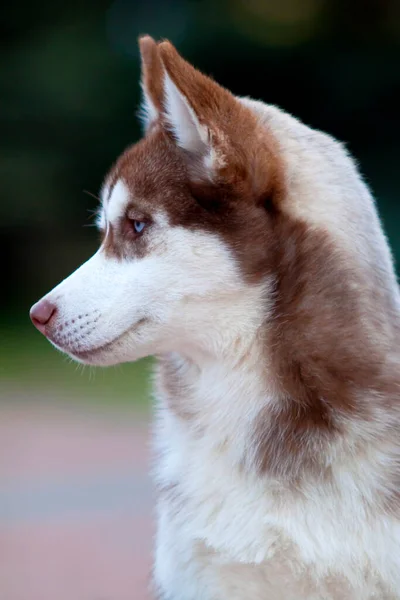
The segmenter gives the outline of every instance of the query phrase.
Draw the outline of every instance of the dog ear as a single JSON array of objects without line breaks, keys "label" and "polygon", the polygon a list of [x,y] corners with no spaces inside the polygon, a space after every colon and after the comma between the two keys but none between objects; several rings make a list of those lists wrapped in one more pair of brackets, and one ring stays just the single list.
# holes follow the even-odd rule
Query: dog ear
[{"label": "dog ear", "polygon": [[144,126],[146,132],[162,113],[163,106],[164,90],[164,70],[159,53],[157,44],[154,39],[147,35],[139,38],[139,45],[141,57],[141,83],[143,95],[140,113]]},{"label": "dog ear", "polygon": [[255,196],[265,196],[266,192],[275,176],[274,144],[268,139],[265,131],[261,131],[256,116],[241,102],[227,90],[197,70],[182,57],[170,42],[166,41],[157,44],[151,37],[145,36],[139,40],[142,59],[142,84],[144,96],[143,112],[146,127],[157,121],[172,137],[184,154],[189,173],[192,181],[231,184],[238,188],[239,182],[243,183],[250,182]]},{"label": "dog ear", "polygon": [[231,137],[230,132],[239,108],[239,103],[233,95],[210,78],[204,75],[182,58],[170,42],[164,41],[158,45],[159,54],[165,70],[164,85],[163,119],[166,127],[172,134],[178,146],[186,152],[189,166],[198,179],[212,179],[214,174],[225,165]]}]

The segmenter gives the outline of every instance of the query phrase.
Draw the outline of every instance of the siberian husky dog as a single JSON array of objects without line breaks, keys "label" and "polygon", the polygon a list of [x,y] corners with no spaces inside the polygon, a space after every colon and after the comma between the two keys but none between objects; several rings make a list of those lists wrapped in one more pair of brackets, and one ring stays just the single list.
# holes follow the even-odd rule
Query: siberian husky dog
[{"label": "siberian husky dog", "polygon": [[98,219],[103,241],[95,255],[30,309],[34,324],[54,345],[78,361],[92,365],[111,365],[151,355],[157,356],[156,389],[158,409],[154,428],[155,480],[158,493],[153,592],[159,600],[400,600],[400,299],[392,259],[373,200],[354,163],[342,145],[324,133],[309,128],[277,107],[235,96],[186,62],[168,41],[157,43],[148,36],[141,38],[144,137],[120,156],[103,182]]}]

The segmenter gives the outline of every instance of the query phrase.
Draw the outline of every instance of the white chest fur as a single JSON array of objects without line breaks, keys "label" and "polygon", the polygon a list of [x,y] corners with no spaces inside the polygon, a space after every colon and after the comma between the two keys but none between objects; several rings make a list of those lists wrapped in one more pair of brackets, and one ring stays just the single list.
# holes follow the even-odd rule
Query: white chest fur
[{"label": "white chest fur", "polygon": [[[156,556],[156,578],[163,580],[173,577],[181,570],[180,581],[187,575],[186,598],[207,598],[208,572],[212,565],[215,579],[215,560],[220,565],[250,565],[261,573],[269,563],[279,571],[284,563],[286,586],[300,578],[315,578],[317,587],[333,574],[341,579],[346,578],[352,588],[349,597],[370,598],[392,598],[379,592],[382,581],[400,590],[400,525],[388,517],[366,514],[362,504],[364,487],[353,480],[354,472],[342,468],[331,481],[305,481],[297,487],[250,471],[242,458],[251,452],[249,433],[260,407],[272,400],[261,393],[262,383],[254,377],[247,381],[244,370],[228,377],[217,364],[201,375],[195,368],[181,364],[180,369],[184,399],[196,417],[191,420],[179,417],[169,409],[168,393],[161,391],[160,406],[155,434],[157,461],[155,476],[160,489],[159,512],[159,531]],[[189,592],[194,580],[203,582],[203,595]],[[266,589],[265,572],[260,579],[260,591]],[[343,588],[337,595],[315,597],[344,598]],[[270,585],[277,585],[269,575]],[[208,551],[199,551],[199,545]]]}]

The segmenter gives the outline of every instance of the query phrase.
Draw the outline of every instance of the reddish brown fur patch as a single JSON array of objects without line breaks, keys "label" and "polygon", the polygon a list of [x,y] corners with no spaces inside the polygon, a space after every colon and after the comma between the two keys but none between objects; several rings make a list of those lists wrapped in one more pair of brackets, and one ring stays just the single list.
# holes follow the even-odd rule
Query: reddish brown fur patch
[{"label": "reddish brown fur patch", "polygon": [[305,469],[320,473],[326,468],[324,451],[327,443],[343,432],[344,418],[355,418],[367,421],[373,418],[371,397],[375,396],[389,415],[398,396],[398,379],[387,366],[387,352],[391,342],[382,335],[382,322],[375,313],[379,312],[392,328],[398,329],[399,323],[372,300],[374,296],[373,286],[346,253],[339,248],[327,231],[313,231],[306,223],[292,221],[287,215],[279,214],[275,218],[270,249],[271,268],[276,278],[275,304],[267,339],[267,351],[272,361],[272,370],[282,399],[276,409],[267,408],[260,417],[255,432],[255,442],[258,448],[257,461],[260,469],[290,477],[297,477]]}]

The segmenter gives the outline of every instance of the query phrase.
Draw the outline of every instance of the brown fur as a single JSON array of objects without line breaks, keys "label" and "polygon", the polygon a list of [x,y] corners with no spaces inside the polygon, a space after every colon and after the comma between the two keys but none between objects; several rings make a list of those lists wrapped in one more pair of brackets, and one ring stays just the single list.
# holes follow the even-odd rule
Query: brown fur
[{"label": "brown fur", "polygon": [[[345,250],[340,250],[327,231],[314,231],[305,223],[293,221],[284,213],[276,217],[273,232],[274,243],[270,251],[276,282],[275,303],[267,340],[267,346],[283,401],[276,412],[270,411],[258,424],[255,436],[259,449],[258,458],[260,467],[276,473],[286,470],[285,476],[297,476],[303,467],[317,467],[319,472],[325,468],[324,444],[334,437],[343,433],[343,424],[350,417],[366,421],[374,420],[378,406],[389,414],[396,410],[400,388],[398,375],[388,356],[397,354],[395,334],[399,329],[398,316],[386,310],[377,301],[370,282],[364,279],[362,274]],[[393,332],[388,338],[383,335],[385,329]],[[375,404],[371,405],[371,396],[377,399]],[[391,426],[389,421],[386,434]]]},{"label": "brown fur", "polygon": [[139,39],[139,43],[142,65],[142,86],[147,90],[156,109],[161,111],[163,107],[162,99],[163,97],[163,68],[156,42],[149,36],[144,36]]}]

